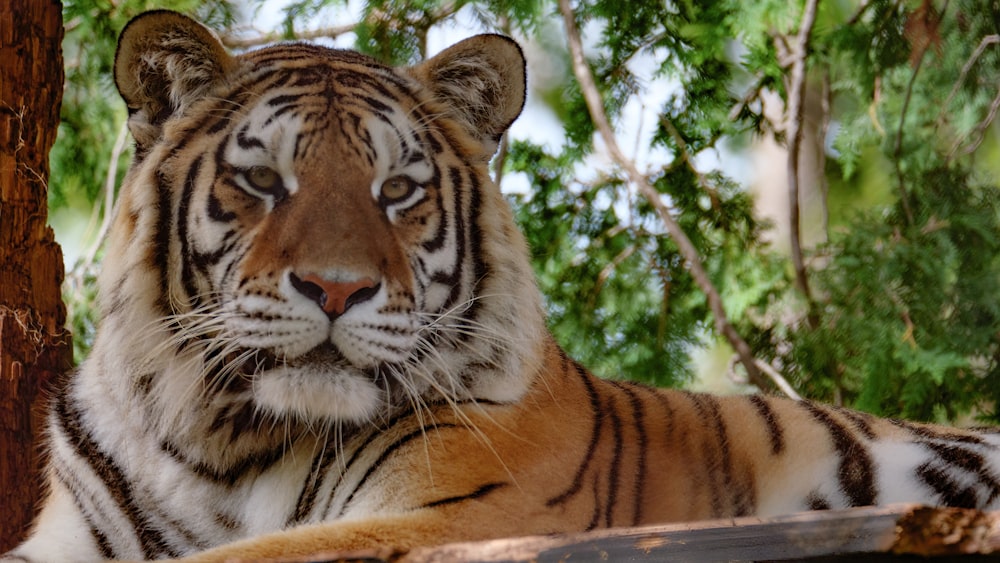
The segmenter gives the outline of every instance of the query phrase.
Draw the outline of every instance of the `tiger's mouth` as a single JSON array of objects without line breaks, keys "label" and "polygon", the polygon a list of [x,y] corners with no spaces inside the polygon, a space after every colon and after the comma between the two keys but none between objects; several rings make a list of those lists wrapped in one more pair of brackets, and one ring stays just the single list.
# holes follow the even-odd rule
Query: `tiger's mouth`
[{"label": "tiger's mouth", "polygon": [[327,342],[315,347],[304,354],[291,358],[268,349],[254,348],[242,348],[230,351],[220,358],[217,354],[208,353],[205,358],[207,362],[228,367],[231,372],[246,376],[260,375],[272,371],[280,369],[307,369],[316,371],[349,369],[353,367],[343,354],[331,343]]},{"label": "tiger's mouth", "polygon": [[291,368],[306,367],[320,371],[327,369],[335,370],[354,367],[339,350],[335,345],[328,341],[326,341],[299,356],[281,361],[279,365],[283,365]]},{"label": "tiger's mouth", "polygon": [[362,368],[353,364],[331,343],[324,343],[295,358],[284,358],[271,352],[264,352],[268,357],[265,370],[258,368],[251,377],[254,400],[260,408],[280,418],[288,416],[314,424],[331,422],[361,424],[368,422],[377,415],[392,410],[394,403],[393,385],[379,367]]},{"label": "tiger's mouth", "polygon": [[257,375],[266,376],[268,372],[294,370],[316,374],[335,374],[349,372],[359,375],[371,380],[385,379],[379,375],[383,366],[376,366],[363,368],[352,364],[340,350],[332,342],[325,342],[316,346],[304,354],[291,358],[284,357],[272,351],[266,350],[259,350],[251,361],[257,364],[249,366],[249,371],[256,371]]}]

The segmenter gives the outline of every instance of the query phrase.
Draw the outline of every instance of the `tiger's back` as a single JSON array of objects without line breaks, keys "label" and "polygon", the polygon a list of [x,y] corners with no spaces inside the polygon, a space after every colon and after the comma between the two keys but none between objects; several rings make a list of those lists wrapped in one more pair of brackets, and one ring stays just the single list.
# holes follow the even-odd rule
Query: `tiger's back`
[{"label": "tiger's back", "polygon": [[[286,554],[392,546],[400,548],[482,539],[745,516],[771,516],[801,511],[908,502],[987,509],[999,507],[1000,441],[996,435],[885,419],[821,404],[758,396],[715,396],[598,379],[548,341],[544,373],[517,406],[479,403],[433,408],[421,414],[407,413],[346,443],[345,451],[327,457],[322,479],[311,482],[295,509],[300,518],[286,531],[210,550],[203,560],[220,560],[233,556],[274,557]],[[326,521],[342,522],[336,526],[301,524]]]},{"label": "tiger's back", "polygon": [[91,357],[54,397],[48,428],[49,492],[32,536],[8,556],[43,561],[180,557],[217,560],[384,546],[402,548],[463,540],[906,501],[995,509],[1000,457],[994,435],[890,421],[823,405],[764,397],[717,397],[600,380],[567,357],[547,333],[527,250],[499,189],[491,182],[486,163],[525,101],[524,59],[515,43],[499,36],[473,37],[414,67],[394,70],[360,54],[292,43],[231,57],[207,28],[172,12],[149,12],[123,30],[116,62],[116,82],[128,107],[137,154],[125,182],[100,281],[102,321]]}]

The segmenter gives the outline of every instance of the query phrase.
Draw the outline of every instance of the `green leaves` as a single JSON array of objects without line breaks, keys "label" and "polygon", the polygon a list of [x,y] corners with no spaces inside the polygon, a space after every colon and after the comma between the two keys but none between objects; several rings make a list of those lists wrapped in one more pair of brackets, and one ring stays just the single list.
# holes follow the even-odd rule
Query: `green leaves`
[{"label": "green leaves", "polygon": [[[877,413],[921,419],[949,419],[980,405],[981,398],[994,395],[1000,382],[995,362],[1000,331],[1000,308],[995,297],[1000,271],[998,256],[1000,228],[996,206],[996,187],[975,186],[968,176],[953,170],[933,170],[920,179],[916,226],[906,227],[901,216],[859,215],[852,223],[852,229],[834,238],[827,250],[832,262],[813,277],[825,295],[823,324],[810,334],[794,334],[793,362],[802,366],[798,378],[810,388],[817,375],[804,369],[816,365],[811,359],[832,351],[831,361],[839,376],[838,391],[857,406]],[[814,395],[830,399],[834,390],[812,389]]]},{"label": "green leaves", "polygon": [[[923,419],[948,419],[972,412],[995,421],[1000,394],[1000,218],[998,186],[1000,137],[994,124],[1000,105],[1000,7],[980,0],[876,0],[821,3],[806,58],[808,160],[800,181],[825,220],[815,231],[827,239],[804,256],[813,291],[806,297],[793,286],[784,227],[772,230],[760,222],[756,208],[775,198],[787,207],[785,155],[766,161],[756,149],[763,134],[787,147],[788,116],[780,103],[766,113],[763,99],[786,98],[803,3],[685,0],[680,2],[585,0],[574,7],[589,62],[622,146],[634,151],[639,166],[697,249],[733,323],[758,357],[779,368],[803,394],[891,415]],[[494,163],[529,182],[528,194],[510,197],[530,244],[554,334],[570,353],[601,374],[673,385],[690,381],[690,354],[700,343],[719,339],[705,299],[649,202],[639,197],[594,139],[594,126],[570,67],[556,4],[547,0],[423,1],[406,3],[372,0],[363,3],[355,30],[357,48],[393,64],[411,63],[425,56],[428,33],[446,33],[458,23],[517,35],[528,51],[537,106],[561,123],[564,144],[550,147],[513,138],[507,157]],[[51,207],[89,205],[99,198],[123,115],[109,77],[117,29],[147,5],[143,0],[106,3],[76,0],[66,3],[67,86],[60,137],[52,156]],[[282,27],[287,38],[348,5],[341,0],[297,0],[286,5]],[[228,27],[239,14],[225,1],[174,0],[173,8],[196,12],[213,26]],[[89,317],[79,317],[73,328],[85,334]],[[753,181],[763,196],[756,203],[748,193]],[[746,171],[769,170],[766,180]]]}]

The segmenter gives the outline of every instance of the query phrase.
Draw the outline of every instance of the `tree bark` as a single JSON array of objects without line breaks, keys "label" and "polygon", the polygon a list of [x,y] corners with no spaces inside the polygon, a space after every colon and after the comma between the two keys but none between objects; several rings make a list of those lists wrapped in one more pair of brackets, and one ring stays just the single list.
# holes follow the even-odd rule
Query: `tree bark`
[{"label": "tree bark", "polygon": [[41,455],[36,441],[43,418],[42,398],[47,385],[68,369],[71,361],[70,338],[64,328],[66,313],[59,290],[64,274],[62,253],[47,222],[48,154],[57,134],[64,76],[61,47],[63,33],[61,5],[58,0],[0,0],[0,554],[13,547],[22,539],[32,518],[40,490]]}]

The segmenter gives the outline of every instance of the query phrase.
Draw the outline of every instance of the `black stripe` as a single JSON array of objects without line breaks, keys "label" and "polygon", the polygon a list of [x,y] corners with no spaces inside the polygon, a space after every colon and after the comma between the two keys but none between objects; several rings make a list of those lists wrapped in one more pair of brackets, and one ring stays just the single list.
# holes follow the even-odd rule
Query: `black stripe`
[{"label": "black stripe", "polygon": [[[491,275],[490,266],[485,260],[485,254],[482,250],[482,243],[484,238],[483,229],[479,222],[481,217],[482,193],[483,186],[478,177],[474,174],[469,177],[469,188],[470,192],[469,211],[470,222],[469,233],[470,246],[469,253],[473,262],[473,272],[474,294],[479,296],[482,292],[482,286]],[[465,314],[466,318],[474,319],[478,318],[480,308],[484,305],[482,299],[475,299]]]},{"label": "black stripe", "polygon": [[445,423],[447,424],[437,424],[427,427],[421,427],[405,435],[389,445],[375,461],[369,465],[368,469],[349,494],[346,499],[338,516],[342,516],[355,496],[364,486],[370,477],[380,468],[382,464],[398,450],[412,441],[425,436],[431,432],[456,427],[455,424]]},{"label": "black stripe", "polygon": [[973,434],[964,434],[952,431],[945,428],[923,425],[900,420],[889,419],[889,422],[908,431],[912,434],[921,438],[970,444],[987,444],[983,437]]},{"label": "black stripe", "polygon": [[782,427],[778,424],[776,416],[767,399],[759,395],[751,395],[749,400],[767,425],[771,446],[771,451],[772,455],[778,455],[782,453],[785,447]]},{"label": "black stripe", "polygon": [[192,254],[188,229],[190,220],[189,213],[189,208],[195,190],[197,178],[203,162],[203,155],[199,155],[188,168],[185,180],[181,199],[179,203],[176,226],[181,255],[181,280],[183,288],[186,293],[191,307],[197,309],[200,301],[200,293],[194,285],[195,275],[193,271]]},{"label": "black stripe", "polygon": [[631,408],[633,424],[637,435],[638,466],[636,470],[636,476],[632,492],[634,504],[632,526],[638,525],[642,520],[642,500],[645,495],[647,469],[648,441],[644,408],[643,403],[634,389],[637,388],[652,392],[649,388],[635,384],[628,384],[612,381],[610,382],[628,395]]},{"label": "black stripe", "polygon": [[216,106],[202,109],[202,118],[172,137],[179,140],[170,148],[173,155],[179,154],[193,139],[202,139],[217,134],[226,128],[240,109],[247,106],[255,95],[251,88],[255,86],[264,90],[258,82],[262,74],[254,74],[233,85],[227,92],[220,93],[215,97],[217,101]]},{"label": "black stripe", "polygon": [[[704,446],[706,450],[706,456],[713,460],[712,466],[721,470],[722,486],[714,486],[712,491],[713,495],[713,508],[716,512],[716,516],[742,516],[752,513],[754,504],[753,491],[748,491],[742,486],[736,482],[733,470],[733,465],[726,424],[722,417],[717,399],[711,395],[691,394],[690,397],[703,420],[711,424],[714,430],[716,439],[714,443],[706,442]],[[723,500],[729,501],[730,509],[722,509]]]},{"label": "black stripe", "polygon": [[286,522],[286,527],[290,527],[305,520],[314,507],[319,488],[323,481],[323,477],[326,473],[325,470],[337,455],[338,444],[335,442],[325,441],[323,447],[314,455],[307,478],[296,502],[295,510]]},{"label": "black stripe", "polygon": [[[423,136],[423,142],[420,144],[428,146],[431,154],[438,154],[442,152],[445,146],[432,134],[427,134]],[[415,117],[415,121],[418,123],[428,123],[435,119],[435,116],[429,115],[423,111],[423,105],[419,110],[412,113]],[[454,145],[450,148],[454,150]]]},{"label": "black stripe", "polygon": [[173,218],[171,206],[171,190],[170,181],[166,176],[162,169],[156,171],[156,183],[158,199],[156,212],[157,218],[151,242],[152,254],[152,267],[161,283],[158,296],[155,302],[155,306],[160,316],[168,316],[172,312],[168,297],[169,289],[167,285],[170,278],[168,274],[169,257]]},{"label": "black stripe", "polygon": [[[76,506],[84,513],[84,519],[103,559],[109,560],[113,558],[115,554],[108,538],[97,526],[95,519],[105,519],[99,514],[92,514],[90,518],[87,517],[82,496],[84,489],[71,469],[64,470],[53,462],[52,467],[56,478],[70,491],[74,498]],[[93,511],[96,512],[98,508],[97,502],[92,499]]]},{"label": "black stripe", "polygon": [[[297,103],[308,94],[302,93],[296,94],[286,94],[276,96],[267,100],[266,105],[272,107],[291,105]],[[238,133],[237,140],[241,148],[249,148],[253,146],[264,148],[263,144],[258,139],[247,139],[245,136],[248,127],[242,127]],[[293,75],[288,78],[293,80]],[[250,143],[244,146],[244,142]]]},{"label": "black stripe", "polygon": [[144,557],[150,559],[165,555],[176,557],[181,555],[169,546],[159,531],[152,527],[133,497],[130,483],[112,458],[102,451],[83,424],[80,413],[69,402],[69,392],[58,393],[55,405],[55,411],[58,422],[79,458],[87,462],[91,470],[102,482],[113,499],[129,522],[132,530],[137,536],[142,547]]},{"label": "black stripe", "polygon": [[268,450],[259,451],[246,455],[224,468],[213,467],[203,462],[190,460],[177,445],[166,439],[161,442],[160,449],[180,464],[186,467],[197,476],[215,483],[232,487],[242,478],[250,474],[259,474],[264,472],[284,457],[285,449],[283,444]]},{"label": "black stripe", "polygon": [[[325,131],[329,131],[336,127],[343,129],[343,121],[346,116],[341,117],[338,121],[336,126],[328,116],[314,111],[315,115],[311,115],[304,118],[305,122],[312,126],[307,130],[300,130],[294,141],[293,160],[297,161],[302,159],[316,151],[315,147],[319,145],[322,140],[321,133]],[[364,153],[356,148],[353,152],[360,155]]]},{"label": "black stripe", "polygon": [[295,69],[292,70],[289,77],[285,83],[289,88],[302,88],[314,86],[324,87],[325,81],[323,74],[319,69],[306,67],[307,68]]},{"label": "black stripe", "polygon": [[[395,113],[392,107],[371,96],[366,95],[362,95],[359,99],[363,101],[370,106],[370,110],[374,113],[384,116],[386,114],[391,114]],[[383,119],[388,123],[391,124],[391,120],[387,119]]]},{"label": "black stripe", "polygon": [[[247,132],[250,131],[250,123],[244,123],[243,126],[236,130],[236,146],[244,150],[251,149],[259,149],[264,150],[264,142],[256,137],[247,136]],[[227,144],[229,144],[229,140],[228,138],[218,145],[220,150],[225,150]],[[274,105],[270,103],[275,100],[271,100],[267,105]]]},{"label": "black stripe", "polygon": [[423,505],[419,508],[433,508],[451,504],[454,504],[470,500],[478,499],[490,493],[507,485],[507,483],[499,482],[488,483],[481,486],[471,493],[464,495],[449,497],[430,502]]},{"label": "black stripe", "polygon": [[[275,417],[259,409],[246,392],[251,383],[247,378],[238,376],[238,371],[234,369],[232,361],[228,366],[219,361],[217,370],[226,369],[231,373],[228,377],[221,381],[217,377],[215,381],[206,378],[207,383],[214,386],[214,390],[220,393],[224,391],[234,394],[246,394],[245,398],[238,399],[223,407],[218,407],[208,431],[209,434],[220,434],[227,429],[229,433],[227,439],[230,444],[234,443],[249,432],[256,432],[270,423],[275,424]],[[244,367],[252,361],[258,364],[257,368],[267,366],[267,360],[260,361],[256,357],[243,360]]]},{"label": "black stripe", "polygon": [[[216,195],[214,189],[210,189],[207,198],[207,207],[208,217],[214,221],[219,222],[230,222],[238,218],[235,212],[227,210],[223,207],[221,202]],[[217,170],[222,169],[218,167],[218,158],[216,158]]]},{"label": "black stripe", "polygon": [[224,530],[233,531],[240,529],[242,524],[236,516],[222,512],[221,510],[214,513],[214,520],[216,525],[224,529]]},{"label": "black stripe", "polygon": [[576,473],[570,486],[561,493],[554,496],[546,501],[546,506],[551,507],[565,502],[580,491],[583,484],[584,475],[594,457],[600,438],[604,414],[601,408],[599,397],[593,384],[590,380],[590,374],[579,364],[567,359],[575,368],[577,374],[584,385],[591,404],[591,411],[593,419],[591,438],[584,456],[577,465]]},{"label": "black stripe", "polygon": [[[451,310],[459,300],[464,292],[463,277],[467,260],[470,256],[467,252],[468,245],[465,212],[463,201],[463,176],[461,168],[450,168],[450,180],[453,186],[454,224],[455,257],[454,270],[447,274],[435,274],[432,279],[437,283],[448,286],[451,290],[441,310]],[[465,317],[470,318],[467,309]]]},{"label": "black stripe", "polygon": [[869,506],[877,503],[877,494],[874,482],[874,471],[873,462],[867,448],[861,443],[843,426],[832,418],[822,407],[810,402],[801,403],[816,420],[826,427],[837,451],[839,459],[838,474],[841,491],[847,496],[851,506]]},{"label": "black stripe", "polygon": [[829,500],[824,497],[817,491],[812,491],[807,497],[806,501],[809,510],[829,510],[831,507]]},{"label": "black stripe", "polygon": [[605,517],[606,527],[612,527],[612,523],[613,511],[617,502],[621,485],[620,480],[620,467],[623,455],[622,428],[621,421],[614,401],[609,397],[606,405],[611,423],[614,449],[608,476],[608,484],[607,503],[605,507]]},{"label": "black stripe", "polygon": [[877,439],[877,436],[871,426],[871,421],[873,417],[869,414],[844,408],[834,407],[835,411],[851,421],[855,428],[863,434],[866,439],[871,440]]},{"label": "black stripe", "polygon": [[[336,481],[331,489],[331,494],[323,498],[324,506],[316,513],[324,515],[323,520],[331,519],[329,513],[333,499],[333,494],[341,485],[344,479],[348,474],[363,452],[375,443],[377,438],[397,425],[400,419],[396,417],[387,425],[385,431],[374,427],[370,428],[368,433],[346,461],[342,462],[342,469]],[[329,452],[324,453],[323,459],[320,464],[319,478],[322,480],[328,474],[330,467],[339,457],[338,449],[341,443],[338,439],[328,448]],[[313,506],[307,508],[302,506],[302,511],[305,515],[313,511]],[[316,487],[321,487],[323,481],[318,481]],[[341,508],[341,514],[346,507],[346,504]]]},{"label": "black stripe", "polygon": [[297,105],[285,105],[273,111],[271,115],[264,121],[264,127],[268,126],[279,118],[287,114],[290,114],[294,117],[298,117],[304,121],[308,118],[303,113],[305,108]]},{"label": "black stripe", "polygon": [[[434,169],[434,173],[432,179],[428,182],[427,186],[435,186],[433,207],[440,210],[440,222],[433,239],[423,242],[421,246],[426,252],[433,253],[438,251],[444,246],[449,228],[449,215],[445,212],[442,199],[442,178],[439,168],[435,162]],[[454,189],[458,189],[456,185]]]},{"label": "black stripe", "polygon": [[235,249],[239,246],[242,241],[235,231],[231,230],[224,234],[220,245],[210,252],[204,253],[194,250],[190,259],[198,271],[205,277],[209,277],[209,268],[217,265]]},{"label": "black stripe", "polygon": [[939,495],[943,503],[949,507],[977,509],[977,496],[975,490],[971,487],[962,488],[960,484],[950,478],[946,470],[927,462],[916,468],[916,475]]},{"label": "black stripe", "polygon": [[[414,95],[407,82],[400,80],[398,76],[390,72],[390,80],[385,80],[383,76],[378,76],[369,81],[368,87],[376,91],[384,97],[395,101],[404,98],[414,99]],[[399,90],[395,92],[390,90],[386,86],[390,83]],[[418,123],[426,123],[421,120],[417,120]]]},{"label": "black stripe", "polygon": [[[420,422],[413,410],[406,410],[395,415],[382,427],[371,427],[366,435],[357,436],[359,443],[345,463],[340,459],[343,469],[332,489],[336,491],[362,454],[371,447],[375,447],[379,439],[398,426],[416,420]],[[339,453],[338,449],[334,443],[323,455],[319,471],[320,479],[327,474],[330,465],[339,459]],[[304,490],[300,495],[299,504],[296,509],[296,514],[307,514],[312,511],[312,507],[306,503],[314,502],[315,491],[309,493]],[[470,403],[494,405],[501,404],[493,401],[480,399],[471,399],[448,404],[455,406]],[[327,514],[330,508],[329,504],[333,502],[332,496],[325,499],[327,505],[317,513]],[[347,506],[346,501],[339,514],[342,515]],[[437,425],[442,428],[452,427],[455,425]],[[319,487],[322,483],[317,482],[315,488]],[[371,473],[371,466],[367,471]]]},{"label": "black stripe", "polygon": [[[943,461],[950,465],[956,466],[976,475],[981,475],[986,469],[986,459],[980,454],[959,445],[935,442],[921,442],[922,445],[933,452]],[[991,479],[995,487],[995,480]]]},{"label": "black stripe", "polygon": [[[168,515],[164,506],[159,504],[149,506],[149,511],[154,513],[156,518],[163,523],[165,527],[180,537],[180,541],[187,549],[202,550],[212,546],[208,541],[197,535],[196,531],[187,526],[176,518]],[[188,522],[188,524],[192,524],[199,529],[203,529],[202,524],[195,522]],[[209,538],[213,538],[212,534],[207,534]]]},{"label": "black stripe", "polygon": [[[219,133],[229,126],[234,112],[238,110],[240,106],[237,102],[228,100],[222,100],[221,106],[230,106],[224,109],[218,108],[209,114],[218,119],[206,128],[206,135],[211,136]],[[218,117],[220,113],[222,117]]]},{"label": "black stripe", "polygon": [[591,498],[593,499],[594,503],[591,519],[583,530],[588,532],[597,529],[599,523],[601,511],[601,499],[604,497],[600,494],[599,475],[595,475],[592,482]]},{"label": "black stripe", "polygon": [[979,453],[959,445],[930,442],[922,442],[922,445],[936,454],[942,464],[958,468],[975,475],[979,483],[989,490],[989,495],[981,505],[987,505],[1000,496],[1000,483],[990,470],[986,459]]}]

